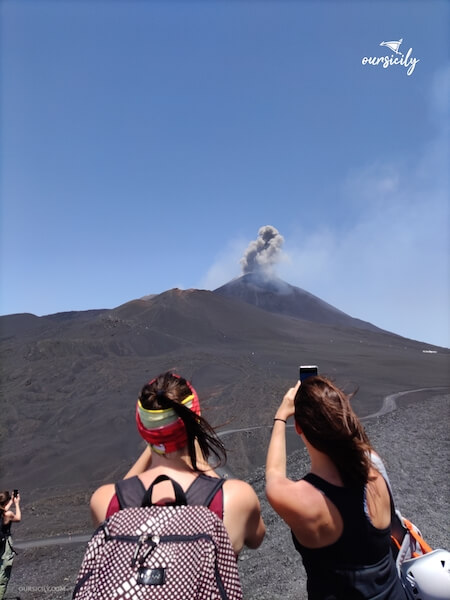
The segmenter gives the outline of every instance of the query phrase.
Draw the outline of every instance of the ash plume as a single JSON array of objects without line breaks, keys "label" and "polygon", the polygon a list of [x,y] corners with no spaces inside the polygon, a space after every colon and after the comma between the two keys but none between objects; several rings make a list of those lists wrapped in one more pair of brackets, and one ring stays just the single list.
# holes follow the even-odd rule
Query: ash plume
[{"label": "ash plume", "polygon": [[279,261],[281,257],[281,249],[284,242],[284,238],[275,227],[268,225],[260,228],[258,232],[258,238],[250,243],[240,261],[242,268],[243,274],[254,273],[269,278],[274,275],[274,267]]}]

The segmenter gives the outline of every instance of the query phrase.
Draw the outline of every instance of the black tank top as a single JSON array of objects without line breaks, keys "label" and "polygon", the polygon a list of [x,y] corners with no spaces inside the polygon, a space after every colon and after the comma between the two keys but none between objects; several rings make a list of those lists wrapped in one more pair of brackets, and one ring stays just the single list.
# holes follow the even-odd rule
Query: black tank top
[{"label": "black tank top", "polygon": [[1,520],[1,532],[4,537],[9,537],[11,534],[11,527],[12,523],[10,520],[9,522],[5,524],[3,518]]},{"label": "black tank top", "polygon": [[405,600],[406,596],[397,573],[394,561],[391,553],[390,528],[378,529],[373,526],[365,512],[365,486],[350,488],[336,486],[309,472],[303,479],[321,491],[338,509],[343,521],[343,533],[336,542],[323,548],[311,549],[300,544],[292,532],[294,546],[301,555],[308,578],[307,586],[309,600],[367,600],[373,598],[380,600]]}]

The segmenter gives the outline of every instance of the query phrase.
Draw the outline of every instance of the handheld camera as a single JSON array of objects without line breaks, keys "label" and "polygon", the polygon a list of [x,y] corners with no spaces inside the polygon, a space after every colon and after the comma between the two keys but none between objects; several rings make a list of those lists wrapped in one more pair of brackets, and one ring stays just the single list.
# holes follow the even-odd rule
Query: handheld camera
[{"label": "handheld camera", "polygon": [[318,369],[316,365],[301,365],[299,368],[299,376],[300,382],[302,382],[309,377],[318,375]]}]

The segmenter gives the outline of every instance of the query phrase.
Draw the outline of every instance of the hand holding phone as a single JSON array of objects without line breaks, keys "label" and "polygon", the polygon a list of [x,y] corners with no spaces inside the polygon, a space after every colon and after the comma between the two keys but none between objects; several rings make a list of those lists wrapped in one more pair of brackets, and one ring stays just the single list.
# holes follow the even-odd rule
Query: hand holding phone
[{"label": "hand holding phone", "polygon": [[299,368],[299,378],[300,382],[302,382],[309,377],[318,375],[318,369],[316,365],[301,365]]},{"label": "hand holding phone", "polygon": [[19,491],[18,493],[18,489],[14,489],[13,492],[13,498],[17,498]]}]

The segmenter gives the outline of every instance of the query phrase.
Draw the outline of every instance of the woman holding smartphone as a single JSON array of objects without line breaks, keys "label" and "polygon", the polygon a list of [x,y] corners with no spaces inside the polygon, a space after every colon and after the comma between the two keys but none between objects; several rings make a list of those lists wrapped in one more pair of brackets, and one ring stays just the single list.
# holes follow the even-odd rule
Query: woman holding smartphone
[{"label": "woman holding smartphone", "polygon": [[[9,491],[0,492],[0,513],[1,521],[0,525],[1,529],[1,543],[0,550],[1,554],[0,575],[0,600],[3,600],[10,577],[15,554],[12,544],[11,531],[11,523],[21,521],[20,496],[15,489],[12,497]],[[14,510],[9,509],[14,505]]]},{"label": "woman holding smartphone", "polygon": [[[387,482],[371,462],[372,448],[363,428],[350,404],[349,397],[329,380],[320,376],[311,376],[287,391],[275,415],[273,429],[266,462],[266,494],[271,505],[291,529],[294,546],[301,555],[307,575],[308,600],[347,600],[357,598],[384,600],[406,600],[406,595],[397,573],[391,550],[390,532],[392,504]],[[310,471],[301,481],[292,481],[286,477],[286,421],[294,415],[295,429],[304,442],[311,461]]]}]

